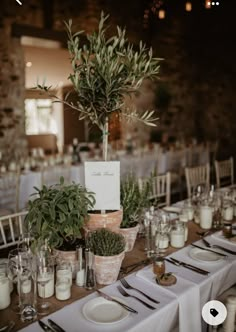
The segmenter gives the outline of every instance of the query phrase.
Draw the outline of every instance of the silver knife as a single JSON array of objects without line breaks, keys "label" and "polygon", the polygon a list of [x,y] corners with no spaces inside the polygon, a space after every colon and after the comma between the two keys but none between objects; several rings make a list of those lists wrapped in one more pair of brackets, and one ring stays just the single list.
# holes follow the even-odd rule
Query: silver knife
[{"label": "silver knife", "polygon": [[56,331],[42,321],[40,320],[38,320],[38,323],[42,329],[46,332],[54,332]]},{"label": "silver knife", "polygon": [[191,246],[204,250],[209,251],[224,257],[229,257],[227,255],[220,253],[211,249],[199,246],[195,244],[191,244]]},{"label": "silver knife", "polygon": [[206,270],[200,268],[196,266],[192,265],[191,264],[180,261],[172,257],[171,258],[172,260],[184,266],[185,267],[190,268],[194,270],[197,270],[195,271],[203,274],[209,274],[210,272]]},{"label": "silver knife", "polygon": [[56,331],[54,332],[66,332],[64,329],[52,320],[50,319],[48,319],[48,323],[50,327],[54,330]]},{"label": "silver knife", "polygon": [[138,314],[138,312],[134,309],[128,306],[122,302],[121,302],[118,300],[108,295],[97,289],[96,290],[100,296],[101,296],[106,299],[106,300],[115,302],[120,305],[125,309],[130,312]]},{"label": "silver knife", "polygon": [[169,262],[170,263],[171,263],[176,266],[181,266],[186,268],[195,272],[203,275],[207,275],[209,273],[208,271],[204,271],[204,272],[197,268],[189,265],[190,266],[185,265],[181,263],[179,263],[173,260],[166,258],[164,259]]}]

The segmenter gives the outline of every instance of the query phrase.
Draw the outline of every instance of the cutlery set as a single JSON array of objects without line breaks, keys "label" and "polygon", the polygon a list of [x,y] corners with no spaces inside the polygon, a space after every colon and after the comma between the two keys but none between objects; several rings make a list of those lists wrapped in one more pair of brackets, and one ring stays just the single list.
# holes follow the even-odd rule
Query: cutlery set
[{"label": "cutlery set", "polygon": [[38,320],[38,323],[42,329],[46,332],[66,332],[63,328],[56,323],[50,319],[48,319],[48,324],[47,324],[40,320]]},{"label": "cutlery set", "polygon": [[210,272],[203,269],[199,268],[195,266],[178,260],[172,257],[167,257],[169,258],[165,258],[165,260],[174,265],[183,267],[193,271],[200,274],[204,275],[208,275]]}]

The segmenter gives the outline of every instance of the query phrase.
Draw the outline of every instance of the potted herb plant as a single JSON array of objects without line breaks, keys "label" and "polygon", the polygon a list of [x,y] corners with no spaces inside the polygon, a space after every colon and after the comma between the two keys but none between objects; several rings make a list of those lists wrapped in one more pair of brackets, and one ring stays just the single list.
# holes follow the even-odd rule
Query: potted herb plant
[{"label": "potted herb plant", "polygon": [[151,203],[149,198],[151,191],[151,178],[144,182],[141,188],[137,179],[134,174],[129,174],[121,183],[121,204],[123,208],[123,218],[122,222],[120,226],[120,233],[125,237],[126,241],[126,246],[125,251],[132,251],[139,229],[139,222],[141,214],[143,209],[150,207]]},{"label": "potted herb plant", "polygon": [[[132,97],[139,89],[145,79],[157,80],[158,76],[160,59],[153,56],[152,48],[147,48],[141,41],[137,47],[129,42],[126,36],[126,30],[117,26],[117,33],[109,38],[106,35],[106,29],[105,24],[109,16],[105,16],[103,12],[98,27],[98,31],[86,36],[86,42],[81,44],[81,36],[84,31],[72,32],[72,21],[65,23],[68,36],[68,47],[72,68],[72,72],[69,76],[69,80],[72,84],[74,90],[78,97],[76,103],[70,100],[70,93],[67,94],[64,100],[51,93],[51,88],[44,84],[37,84],[37,87],[50,95],[56,101],[61,102],[68,106],[73,110],[78,111],[79,119],[83,119],[98,126],[102,133],[103,141],[103,160],[107,161],[109,125],[110,118],[115,114],[119,117],[123,116],[130,120],[135,119],[149,126],[154,126],[157,119],[153,111],[138,112],[134,104],[130,102]],[[87,227],[91,229],[104,226],[104,215],[100,213],[98,214],[92,213]],[[113,220],[119,224],[122,220],[122,210],[120,211],[113,211],[111,217],[106,210],[106,223],[110,228]]]},{"label": "potted herb plant", "polygon": [[61,257],[74,262],[76,258],[75,249],[77,244],[81,243],[82,239],[82,230],[89,218],[88,210],[92,209],[95,202],[94,195],[81,185],[75,183],[67,185],[64,184],[64,178],[60,177],[60,183],[49,187],[44,185],[42,189],[36,188],[35,199],[28,201],[28,213],[26,217],[26,222],[28,230],[34,234],[34,240],[33,244],[36,248],[41,243],[47,242],[50,247],[57,251],[57,254]]},{"label": "potted herb plant", "polygon": [[97,230],[90,233],[87,239],[87,244],[90,248],[94,254],[94,265],[96,280],[99,284],[103,284],[105,285],[110,284],[116,281],[118,276],[123,259],[125,255],[125,240],[123,236],[106,228],[102,228]]}]

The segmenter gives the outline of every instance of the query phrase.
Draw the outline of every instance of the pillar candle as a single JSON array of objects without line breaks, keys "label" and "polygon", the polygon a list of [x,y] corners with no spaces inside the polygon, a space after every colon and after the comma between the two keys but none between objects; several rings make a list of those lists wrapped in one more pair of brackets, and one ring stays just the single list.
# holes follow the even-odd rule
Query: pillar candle
[{"label": "pillar candle", "polygon": [[200,209],[200,227],[204,229],[210,229],[212,226],[213,216],[213,212],[212,207],[208,206],[201,206]]},{"label": "pillar candle", "polygon": [[180,248],[184,246],[185,242],[185,232],[181,230],[172,230],[171,233],[170,238],[171,246],[175,248]]},{"label": "pillar candle", "polygon": [[66,300],[70,298],[71,296],[71,287],[69,283],[62,281],[63,282],[58,282],[58,284],[56,284],[56,298],[59,300]]}]

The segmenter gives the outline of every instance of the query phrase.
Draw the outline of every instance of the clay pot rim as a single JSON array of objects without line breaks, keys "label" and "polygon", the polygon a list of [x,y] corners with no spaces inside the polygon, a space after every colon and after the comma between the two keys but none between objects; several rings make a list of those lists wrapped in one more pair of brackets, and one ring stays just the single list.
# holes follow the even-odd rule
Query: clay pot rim
[{"label": "clay pot rim", "polygon": [[104,214],[100,213],[102,212],[98,213],[93,213],[93,211],[88,211],[88,214],[94,216],[99,215],[99,216],[103,215],[103,216],[105,215],[116,214],[120,212],[123,212],[123,208],[121,206],[119,210],[106,210],[106,213]]},{"label": "clay pot rim", "polygon": [[110,256],[105,256],[95,255],[94,253],[94,257],[105,258],[110,258],[120,256],[123,254],[125,255],[125,250],[123,251],[119,254],[114,255]]},{"label": "clay pot rim", "polygon": [[59,252],[68,253],[75,253],[76,252],[76,248],[75,250],[66,251],[68,250],[63,250],[55,248],[52,249]]}]

